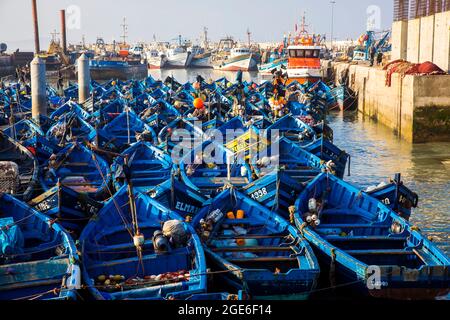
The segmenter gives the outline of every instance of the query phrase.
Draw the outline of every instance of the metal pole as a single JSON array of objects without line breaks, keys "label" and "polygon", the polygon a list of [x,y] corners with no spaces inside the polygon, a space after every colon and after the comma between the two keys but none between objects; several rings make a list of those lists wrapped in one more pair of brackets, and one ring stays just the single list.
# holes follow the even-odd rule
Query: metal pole
[{"label": "metal pole", "polygon": [[39,124],[40,115],[47,115],[46,85],[46,66],[44,61],[40,57],[36,56],[31,63],[30,66],[32,98],[32,116]]},{"label": "metal pole", "polygon": [[331,46],[330,44],[331,48],[330,47],[331,51],[333,47],[334,28],[334,4],[337,2],[333,0],[330,2],[332,7],[331,24]]},{"label": "metal pole", "polygon": [[90,90],[90,75],[89,62],[89,58],[83,53],[78,60],[78,81],[79,99],[79,103],[84,103],[90,96],[89,92]]},{"label": "metal pole", "polygon": [[66,34],[66,23],[65,10],[60,10],[61,28],[61,41],[62,49],[64,53],[67,53],[67,49]]},{"label": "metal pole", "polygon": [[35,49],[35,54],[38,54],[40,51],[39,32],[38,25],[38,20],[37,7],[36,0],[32,0],[32,15],[34,27],[34,31]]}]

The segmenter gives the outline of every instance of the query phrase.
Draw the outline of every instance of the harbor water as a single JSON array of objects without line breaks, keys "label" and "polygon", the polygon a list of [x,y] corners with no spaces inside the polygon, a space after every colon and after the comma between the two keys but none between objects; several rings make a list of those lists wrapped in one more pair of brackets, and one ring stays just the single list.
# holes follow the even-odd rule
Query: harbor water
[{"label": "harbor water", "polygon": [[[448,201],[450,193],[450,143],[435,143],[411,144],[398,138],[390,129],[369,119],[364,119],[363,115],[355,112],[347,112],[343,115],[338,113],[331,114],[328,119],[334,131],[334,143],[351,155],[351,175],[345,177],[346,180],[365,189],[394,177],[395,173],[401,173],[403,181],[408,187],[419,195],[419,206],[412,211],[411,222],[422,230],[428,236],[448,255],[450,254],[450,202]],[[193,69],[183,70],[177,69],[175,70],[153,70],[149,73],[156,79],[164,79],[169,76],[174,76],[179,82],[194,81],[199,74],[206,79],[217,79],[223,76],[234,81],[236,72],[225,72],[208,69]],[[260,74],[244,72],[243,79],[258,82],[262,80]]]}]

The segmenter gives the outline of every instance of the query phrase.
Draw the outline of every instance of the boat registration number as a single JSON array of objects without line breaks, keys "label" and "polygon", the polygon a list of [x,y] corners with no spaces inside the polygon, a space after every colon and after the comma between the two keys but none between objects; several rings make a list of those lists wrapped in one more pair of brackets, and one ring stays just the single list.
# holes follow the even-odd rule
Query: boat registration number
[{"label": "boat registration number", "polygon": [[256,200],[266,195],[267,195],[267,189],[265,188],[261,188],[263,189],[260,189],[254,192],[250,195],[252,199]]}]

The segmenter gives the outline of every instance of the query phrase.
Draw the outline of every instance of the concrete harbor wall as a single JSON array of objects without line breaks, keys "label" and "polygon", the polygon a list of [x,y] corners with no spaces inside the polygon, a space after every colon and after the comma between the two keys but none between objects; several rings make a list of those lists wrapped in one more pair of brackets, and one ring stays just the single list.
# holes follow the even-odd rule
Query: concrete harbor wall
[{"label": "concrete harbor wall", "polygon": [[391,86],[386,86],[386,72],[382,69],[359,65],[344,63],[334,63],[332,67],[337,81],[342,71],[349,69],[349,86],[358,96],[358,110],[366,116],[387,126],[405,140],[415,143],[431,141],[450,141],[450,75],[436,76],[420,76],[393,74]]},{"label": "concrete harbor wall", "polygon": [[431,61],[445,71],[450,71],[450,11],[433,14],[429,16],[403,21],[395,21],[392,26],[392,60],[402,59],[415,63],[421,63],[427,61]]}]

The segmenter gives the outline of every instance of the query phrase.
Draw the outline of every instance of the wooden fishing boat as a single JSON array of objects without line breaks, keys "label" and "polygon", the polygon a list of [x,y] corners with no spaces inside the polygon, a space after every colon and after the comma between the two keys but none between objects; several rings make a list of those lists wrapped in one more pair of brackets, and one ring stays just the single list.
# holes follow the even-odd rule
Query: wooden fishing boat
[{"label": "wooden fishing boat", "polygon": [[[109,200],[98,214],[96,219],[89,222],[80,237],[83,261],[83,276],[91,294],[97,299],[117,300],[171,298],[182,299],[197,293],[206,292],[206,265],[204,253],[200,240],[190,225],[182,223],[186,236],[185,241],[172,242],[170,251],[160,252],[159,240],[154,236],[156,232],[161,230],[161,225],[168,220],[182,220],[182,218],[146,195],[136,191],[130,199],[126,184]],[[136,243],[136,228],[138,224],[137,232],[145,238]]]},{"label": "wooden fishing boat", "polygon": [[38,180],[39,170],[38,162],[32,153],[25,147],[10,138],[0,131],[0,192],[4,192],[12,194],[17,197],[24,200],[29,200],[32,196]]},{"label": "wooden fishing boat", "polygon": [[207,197],[212,196],[217,193],[218,189],[222,188],[226,185],[232,185],[238,187],[243,187],[252,181],[250,166],[221,144],[213,141],[206,141],[178,160],[178,166],[182,180],[189,187],[200,192]]},{"label": "wooden fishing boat", "polygon": [[156,142],[156,134],[152,127],[151,127],[143,121],[132,111],[127,109],[127,110],[116,117],[102,128],[98,130],[99,137],[98,138],[98,147],[116,152],[121,152],[137,141],[139,135],[145,138],[141,139],[150,142]]},{"label": "wooden fishing boat", "polygon": [[176,119],[176,118],[181,117],[181,112],[172,105],[164,99],[159,99],[154,102],[148,107],[142,111],[139,115],[139,117],[153,127],[152,121],[154,121],[154,117],[157,116],[159,120],[167,125]]},{"label": "wooden fishing boat", "polygon": [[167,208],[175,212],[185,219],[188,216],[193,217],[203,206],[207,199],[199,192],[189,187],[175,177],[175,174],[171,174],[171,178],[152,188],[147,193],[149,196],[160,203]]},{"label": "wooden fishing boat", "polygon": [[7,194],[0,194],[0,300],[25,300],[48,299],[77,299],[76,290],[80,288],[81,284],[80,278],[81,274],[74,242],[68,234],[58,223],[53,223],[50,218],[38,212],[19,200]]},{"label": "wooden fishing boat", "polygon": [[409,220],[411,213],[412,208],[417,208],[419,199],[418,195],[403,184],[400,173],[399,173],[387,184],[383,183],[373,188],[366,189],[366,193],[379,200],[396,212],[400,216],[406,220]]},{"label": "wooden fishing boat", "polygon": [[242,189],[242,192],[249,197],[281,215],[286,219],[291,219],[287,214],[289,206],[294,205],[295,201],[300,193],[304,188],[304,185],[299,183],[288,175],[285,171],[275,170],[250,183]]},{"label": "wooden fishing boat", "polygon": [[108,164],[104,159],[93,152],[84,145],[79,143],[71,143],[61,150],[58,154],[54,155],[45,163],[43,172],[40,176],[40,183],[44,192],[57,185],[58,181],[64,185],[78,192],[86,193],[91,197],[96,199],[108,193],[108,183],[110,180],[110,169]]},{"label": "wooden fishing boat", "polygon": [[46,134],[49,139],[55,139],[60,145],[64,145],[73,141],[92,141],[96,136],[96,130],[87,122],[76,113],[74,112],[69,112],[61,115],[56,123],[50,127]]},{"label": "wooden fishing boat", "polygon": [[3,129],[4,134],[8,136],[14,140],[24,144],[31,140],[38,135],[43,137],[45,134],[38,124],[32,120],[27,119],[23,119],[13,125]]},{"label": "wooden fishing boat", "polygon": [[300,184],[308,182],[324,171],[328,170],[328,168],[320,158],[302,148],[285,137],[282,137],[262,152],[255,155],[251,161],[251,166],[254,172],[259,178],[278,170],[285,173]]},{"label": "wooden fishing boat", "polygon": [[56,186],[28,202],[29,205],[36,210],[52,218],[53,221],[57,222],[68,231],[74,239],[77,239],[81,232],[92,216],[96,214],[103,205],[103,204],[90,198],[88,194],[84,193],[80,193],[68,187],[58,183]]},{"label": "wooden fishing boat", "polygon": [[[337,177],[342,179],[344,176],[346,167],[348,161],[348,172],[350,175],[350,161],[351,159],[349,154],[339,148],[334,144],[327,139],[321,137],[310,144],[304,146],[304,149],[320,158],[325,162],[330,164],[331,169]],[[330,160],[333,163],[329,163]]]},{"label": "wooden fishing boat", "polygon": [[291,115],[286,115],[278,120],[268,127],[266,131],[266,139],[271,140],[271,135],[280,134],[278,135],[283,136],[292,141],[302,146],[308,145],[313,142],[317,139],[317,135],[315,130],[309,125],[305,123],[298,118]]},{"label": "wooden fishing boat", "polygon": [[120,155],[116,158],[111,167],[113,178],[114,187],[118,190],[125,184],[125,171],[128,170],[132,181],[133,187],[137,190],[144,193],[149,189],[171,178],[172,162],[170,156],[163,152],[163,151],[147,142],[140,141],[133,144]]},{"label": "wooden fishing boat", "polygon": [[450,291],[450,282],[449,275],[450,259],[414,227],[378,200],[374,198],[332,175],[323,173],[311,182],[300,195],[295,206],[295,223],[305,238],[313,247],[319,259],[323,259],[323,266],[330,266],[328,273],[331,287],[337,286],[359,295],[364,294],[376,297],[396,299],[433,299],[438,296],[445,295]]},{"label": "wooden fishing boat", "polygon": [[162,128],[158,134],[158,147],[164,150],[168,153],[172,152],[173,148],[181,143],[187,148],[192,148],[202,142],[203,131],[201,127],[202,122],[190,121],[181,117],[178,117],[163,128]]},{"label": "wooden fishing boat", "polygon": [[207,256],[211,261],[211,267],[218,271],[229,271],[218,274],[228,285],[238,290],[244,289],[252,298],[261,299],[277,296],[283,296],[287,299],[296,299],[307,298],[310,291],[315,287],[320,268],[309,244],[301,239],[297,230],[277,214],[231,188],[224,191],[206,205],[194,218],[193,225],[198,231],[203,239]]},{"label": "wooden fishing boat", "polygon": [[68,101],[68,102],[64,104],[53,112],[51,113],[50,118],[51,119],[55,120],[59,118],[65,114],[70,113],[72,112],[76,114],[81,118],[85,120],[87,120],[90,116],[89,112],[85,110],[78,104],[72,101]]}]

